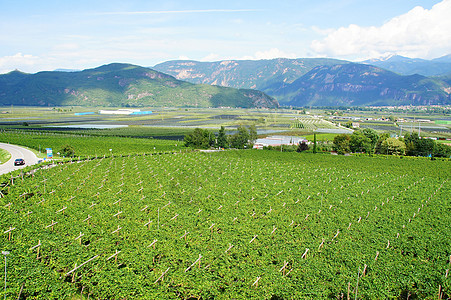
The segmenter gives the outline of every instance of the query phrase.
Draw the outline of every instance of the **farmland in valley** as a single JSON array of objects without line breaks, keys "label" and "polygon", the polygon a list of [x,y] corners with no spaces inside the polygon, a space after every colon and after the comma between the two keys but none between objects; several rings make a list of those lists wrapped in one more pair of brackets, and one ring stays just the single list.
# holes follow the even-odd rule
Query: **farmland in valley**
[{"label": "farmland in valley", "polygon": [[22,174],[13,180],[5,176],[0,201],[0,221],[2,233],[2,248],[11,252],[8,258],[8,296],[20,294],[28,299],[60,299],[81,295],[95,299],[160,299],[215,298],[304,299],[341,298],[352,297],[368,299],[403,298],[436,298],[439,292],[450,295],[451,204],[448,197],[451,193],[449,161],[418,158],[364,157],[351,157],[250,150],[209,153],[184,153],[156,155],[142,155],[140,150],[133,155],[116,156],[55,165],[47,169],[37,169],[33,174]]}]

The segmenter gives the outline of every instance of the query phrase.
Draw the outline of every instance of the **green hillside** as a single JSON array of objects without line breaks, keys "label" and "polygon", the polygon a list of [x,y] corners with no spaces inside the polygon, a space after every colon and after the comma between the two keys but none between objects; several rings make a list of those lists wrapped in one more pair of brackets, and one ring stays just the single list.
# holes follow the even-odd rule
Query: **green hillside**
[{"label": "green hillside", "polygon": [[127,64],[114,63],[93,69],[84,70],[79,72],[41,72],[34,74],[26,74],[16,71],[0,76],[0,105],[52,106],[65,105],[104,106],[132,106],[136,107],[145,106],[194,107],[278,107],[277,101],[261,92],[248,89],[237,89],[206,85],[198,85],[178,80],[171,76],[143,67]]}]

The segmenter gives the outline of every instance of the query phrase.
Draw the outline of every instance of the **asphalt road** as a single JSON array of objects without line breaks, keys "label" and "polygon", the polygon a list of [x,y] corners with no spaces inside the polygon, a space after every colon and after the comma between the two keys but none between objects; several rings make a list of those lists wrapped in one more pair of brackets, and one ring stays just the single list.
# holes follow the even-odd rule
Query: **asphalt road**
[{"label": "asphalt road", "polygon": [[[32,165],[37,163],[39,159],[33,152],[29,150],[19,146],[4,143],[0,143],[0,148],[1,148],[11,153],[11,159],[7,162],[1,165],[0,166],[0,175],[22,168],[26,166]],[[18,158],[23,158],[25,161],[25,165],[19,166],[14,166],[14,160]]]}]

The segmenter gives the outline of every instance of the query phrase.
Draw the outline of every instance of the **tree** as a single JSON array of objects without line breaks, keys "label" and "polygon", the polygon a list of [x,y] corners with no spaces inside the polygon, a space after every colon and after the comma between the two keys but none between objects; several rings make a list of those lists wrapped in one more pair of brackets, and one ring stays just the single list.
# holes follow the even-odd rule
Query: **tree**
[{"label": "tree", "polygon": [[249,140],[250,136],[248,131],[244,126],[240,125],[237,130],[238,131],[234,135],[230,136],[230,144],[232,148],[241,149],[242,149],[248,146],[252,146],[254,144],[249,143]]},{"label": "tree", "polygon": [[74,157],[75,155],[75,151],[73,147],[67,144],[63,146],[64,147],[57,152],[59,152],[61,156],[68,157]]},{"label": "tree", "polygon": [[366,136],[363,132],[358,130],[359,131],[354,131],[350,138],[349,145],[351,152],[363,152],[368,153],[371,151],[372,147],[372,143],[371,139]]},{"label": "tree", "polygon": [[252,144],[254,144],[258,137],[257,130],[255,125],[251,125],[249,128],[249,139]]},{"label": "tree", "polygon": [[333,142],[333,149],[339,154],[344,154],[350,152],[349,141],[350,143],[350,136],[347,134],[340,134],[336,136],[335,135]]},{"label": "tree", "polygon": [[403,155],[405,154],[406,146],[404,142],[399,140],[395,138],[388,138],[382,142],[381,147],[381,152],[382,154],[393,155]]},{"label": "tree", "polygon": [[365,136],[371,140],[371,149],[369,153],[373,153],[375,147],[378,141],[379,137],[379,136],[375,130],[370,128],[366,128],[362,131]]},{"label": "tree", "polygon": [[382,149],[382,144],[385,140],[389,138],[391,136],[387,133],[384,133],[380,135],[375,146],[375,152],[381,154],[383,154]]},{"label": "tree", "polygon": [[228,146],[227,136],[226,135],[224,126],[221,126],[221,127],[218,133],[217,142],[217,147],[222,148],[227,148]]},{"label": "tree", "polygon": [[450,157],[451,155],[451,147],[443,144],[437,143],[436,142],[436,146],[434,150],[433,156],[436,157]]},{"label": "tree", "polygon": [[301,142],[300,141],[296,150],[298,152],[302,152],[308,150],[309,150],[309,148],[308,144],[304,141]]},{"label": "tree", "polygon": [[208,129],[195,128],[193,133],[186,135],[184,139],[185,146],[195,148],[206,149],[210,147],[214,146],[215,138],[214,134],[207,130]]},{"label": "tree", "polygon": [[422,138],[423,139],[419,139],[417,145],[415,145],[417,155],[424,156],[432,156],[436,147],[436,145],[435,140]]},{"label": "tree", "polygon": [[317,153],[317,142],[316,133],[314,133],[314,137],[313,148],[313,153]]},{"label": "tree", "polygon": [[352,121],[349,121],[345,123],[346,124],[342,126],[352,129],[353,128],[352,123]]},{"label": "tree", "polygon": [[419,141],[419,138],[418,133],[415,132],[411,134],[407,133],[406,132],[404,139],[406,146],[406,155],[412,156],[416,156],[417,154],[417,149]]},{"label": "tree", "polygon": [[432,156],[435,150],[436,144],[434,140],[428,139],[420,138],[417,132],[415,132],[410,135],[406,134],[405,138],[406,148],[406,155],[413,156]]}]

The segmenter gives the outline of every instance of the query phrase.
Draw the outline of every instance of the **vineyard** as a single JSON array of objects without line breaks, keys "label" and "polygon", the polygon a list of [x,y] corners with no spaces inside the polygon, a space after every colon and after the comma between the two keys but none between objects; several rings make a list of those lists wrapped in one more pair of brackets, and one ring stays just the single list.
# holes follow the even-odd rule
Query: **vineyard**
[{"label": "vineyard", "polygon": [[186,153],[155,155],[115,156],[57,165],[15,178],[2,188],[3,196],[0,200],[1,248],[11,253],[8,257],[7,299],[62,299],[80,295],[91,299],[271,299],[375,299],[400,298],[405,299],[446,298],[451,296],[450,269],[451,260],[450,169],[449,162],[418,159],[351,157],[246,150],[211,153]]},{"label": "vineyard", "polygon": [[291,128],[302,129],[310,130],[313,131],[319,128],[332,129],[337,129],[337,126],[330,122],[326,120],[317,118],[296,118],[295,122],[291,124]]},{"label": "vineyard", "polygon": [[99,136],[94,136],[78,134],[57,133],[37,131],[37,132],[30,131],[8,130],[0,131],[0,142],[8,143],[25,146],[36,150],[45,153],[45,148],[52,148],[55,154],[66,145],[71,145],[75,150],[75,156],[90,157],[139,154],[158,152],[170,152],[179,151],[185,148],[182,142],[167,140],[163,140],[144,138],[137,139],[129,137]]}]

